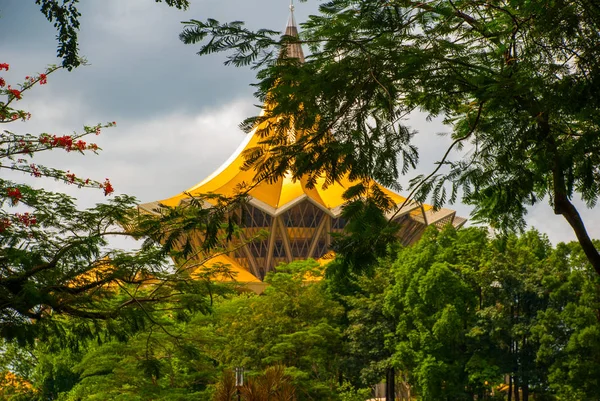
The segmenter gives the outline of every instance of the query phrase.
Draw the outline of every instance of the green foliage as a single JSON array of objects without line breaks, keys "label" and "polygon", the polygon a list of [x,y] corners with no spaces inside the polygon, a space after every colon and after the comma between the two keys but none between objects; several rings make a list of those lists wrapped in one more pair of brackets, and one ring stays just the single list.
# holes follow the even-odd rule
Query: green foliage
[{"label": "green foliage", "polygon": [[338,388],[339,396],[339,401],[363,401],[369,399],[371,395],[371,389],[365,388],[361,388],[357,389],[352,386],[349,382],[345,382]]},{"label": "green foliage", "polygon": [[[387,324],[395,324],[395,330],[382,341],[376,341],[368,358],[373,366],[391,349],[390,364],[408,375],[408,382],[423,400],[465,400],[488,395],[509,377],[512,391],[520,390],[525,398],[534,393],[536,398],[585,399],[597,393],[598,324],[597,315],[599,297],[597,279],[579,246],[561,244],[554,249],[545,237],[532,230],[519,237],[513,236],[492,240],[488,239],[485,232],[475,229],[456,230],[448,227],[439,232],[430,227],[416,245],[400,250],[392,268],[395,278],[384,290],[384,311],[372,314],[378,317],[378,323],[364,327],[376,329]],[[360,294],[356,299],[361,306],[353,308],[350,316],[369,308],[369,300]],[[372,299],[383,291],[378,289],[365,292]],[[364,342],[367,335],[354,335]]]},{"label": "green foliage", "polygon": [[[0,370],[4,366],[30,382],[34,386],[28,400],[93,400],[100,399],[165,400],[186,400],[189,395],[205,400],[211,396],[208,386],[216,380],[215,362],[206,353],[213,341],[212,332],[206,328],[206,315],[197,311],[185,322],[173,318],[179,309],[175,303],[171,308],[165,308],[154,313],[154,321],[142,330],[119,341],[111,337],[98,338],[94,341],[79,341],[79,348],[75,350],[63,348],[61,338],[51,337],[46,341],[38,343],[25,349],[8,343],[3,346],[4,353],[0,355]],[[67,335],[76,327],[70,318],[64,325]],[[15,349],[19,351],[18,355],[12,355]]]},{"label": "green foliage", "polygon": [[[182,400],[194,397],[209,399],[225,392],[231,396],[231,384],[225,371],[236,366],[246,367],[247,388],[242,396],[246,399],[262,399],[263,391],[279,394],[280,399],[336,399],[337,377],[343,346],[339,320],[343,309],[324,292],[321,267],[313,261],[305,261],[279,267],[278,272],[267,277],[270,285],[264,295],[258,296],[245,293],[229,298],[215,295],[213,314],[197,308],[190,311],[183,320],[176,318],[181,308],[177,301],[152,310],[152,320],[134,334],[117,341],[110,337],[100,337],[95,341],[80,342],[78,350],[62,349],[60,339],[53,337],[48,345],[37,344],[29,348],[35,360],[28,358],[29,363],[19,368],[25,378],[31,381],[40,398],[67,400],[122,399],[133,400]],[[20,348],[11,345],[6,348],[15,354],[10,357],[6,353],[5,366],[10,368],[21,354]],[[68,337],[77,329],[76,320],[69,319],[63,328]]]},{"label": "green foliage", "polygon": [[389,260],[382,260],[371,277],[364,275],[359,277],[357,284],[357,290],[352,294],[347,295],[342,298],[346,302],[348,324],[345,331],[348,353],[345,358],[345,367],[346,377],[354,384],[358,386],[373,385],[379,383],[389,369],[394,367],[392,359],[395,349],[395,333],[397,321],[384,310],[385,300],[385,289],[394,284],[394,277],[391,273]]},{"label": "green foliage", "polygon": [[435,229],[428,229],[421,240],[413,247],[401,250],[393,267],[396,276],[395,283],[387,295],[386,306],[387,312],[397,320],[395,362],[398,367],[411,373],[412,380],[423,400],[467,399],[469,383],[466,376],[465,367],[470,357],[466,328],[474,323],[477,301],[477,292],[468,279],[468,270],[477,270],[480,258],[462,257],[463,249],[454,245],[469,240],[485,244],[485,234],[468,230],[456,232],[449,227],[438,234]]},{"label": "green foliage", "polygon": [[206,389],[206,385],[214,379],[214,371],[211,360],[201,351],[201,346],[207,341],[199,333],[184,339],[171,336],[175,334],[182,336],[175,328],[171,328],[168,334],[157,327],[145,333],[141,333],[132,338],[126,343],[111,342],[88,349],[84,357],[72,369],[80,378],[77,383],[68,393],[65,400],[88,400],[103,399],[144,400],[148,399],[161,400],[184,400],[191,396],[200,397]]},{"label": "green foliage", "polygon": [[600,305],[599,283],[597,277],[586,267],[579,264],[585,257],[580,249],[572,244],[557,246],[557,264],[553,274],[544,278],[546,287],[551,289],[548,308],[539,314],[539,322],[533,329],[533,334],[541,344],[536,357],[538,362],[548,367],[550,386],[562,399],[573,400],[592,399],[597,396],[599,387],[598,378],[600,374],[600,324],[598,320],[598,312]]},{"label": "green foliage", "polygon": [[[302,26],[302,37],[277,39],[272,31],[247,31],[240,22],[230,24],[190,21],[183,36],[186,43],[200,43],[200,54],[229,51],[228,63],[258,67],[258,97],[270,105],[264,116],[248,120],[247,129],[263,119],[280,119],[275,135],[250,154],[248,161],[263,175],[325,176],[328,183],[345,176],[362,179],[373,178],[386,185],[394,185],[399,175],[414,167],[419,158],[411,140],[415,134],[401,119],[417,109],[432,117],[441,116],[452,131],[452,143],[430,174],[412,179],[410,197],[424,202],[430,195],[435,206],[459,200],[475,206],[474,217],[503,231],[523,229],[527,207],[548,198],[555,214],[563,215],[574,230],[588,259],[600,275],[600,256],[586,232],[585,225],[571,200],[577,195],[594,208],[600,192],[599,158],[600,72],[597,61],[600,57],[600,10],[592,0],[498,2],[472,0],[417,2],[405,0],[332,0],[321,4],[318,15],[312,15]],[[291,41],[308,44],[312,52],[303,65],[293,60],[276,60],[277,50]],[[285,140],[291,123],[301,133],[292,144]]]},{"label": "green foliage", "polygon": [[[218,318],[215,324],[215,334],[220,340],[214,357],[230,367],[243,366],[249,370],[260,371],[278,363],[287,366],[286,373],[291,376],[295,385],[311,396],[323,399],[331,396],[331,389],[336,379],[336,373],[339,363],[339,351],[342,345],[341,332],[337,322],[342,313],[341,307],[327,296],[323,289],[321,269],[315,261],[300,261],[279,266],[276,272],[267,276],[266,280],[270,285],[262,296],[242,296],[216,305],[215,314]],[[298,394],[299,399],[304,399],[302,395]]]},{"label": "green foliage", "polygon": [[[597,278],[578,244],[551,246],[548,239],[536,232],[490,240],[484,230],[471,228],[457,231],[449,226],[440,231],[430,227],[414,247],[390,250],[388,257],[380,258],[369,273],[354,275],[355,293],[335,294],[316,261],[303,261],[281,266],[267,277],[269,286],[263,295],[244,292],[231,296],[215,289],[212,309],[192,308],[182,314],[178,300],[151,310],[153,320],[120,341],[102,335],[94,341],[77,342],[78,348],[62,348],[63,339],[56,338],[24,348],[5,343],[0,359],[0,370],[10,370],[33,385],[31,392],[13,395],[38,399],[77,400],[113,399],[134,400],[235,399],[237,390],[231,372],[237,365],[246,368],[246,383],[240,394],[245,400],[275,399],[364,400],[371,396],[368,387],[394,375],[405,400],[415,396],[423,400],[469,400],[503,396],[499,388],[509,376],[513,392],[520,391],[524,399],[593,399],[598,394],[599,326],[597,316],[600,300]],[[70,318],[63,327],[64,338],[75,337],[81,329],[77,320]],[[208,290],[201,280],[197,292]]]}]

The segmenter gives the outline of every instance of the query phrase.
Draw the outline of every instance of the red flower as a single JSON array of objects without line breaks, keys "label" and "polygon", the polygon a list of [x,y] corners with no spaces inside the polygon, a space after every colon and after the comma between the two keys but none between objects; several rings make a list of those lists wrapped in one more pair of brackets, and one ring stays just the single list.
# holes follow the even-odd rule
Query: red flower
[{"label": "red flower", "polygon": [[22,224],[27,227],[34,225],[38,222],[34,215],[31,215],[27,212],[26,212],[22,214],[20,213],[16,213],[15,215]]},{"label": "red flower", "polygon": [[18,100],[22,99],[21,98],[21,92],[19,90],[13,89],[8,89],[9,92]]},{"label": "red flower", "polygon": [[9,69],[9,64],[5,63],[0,63],[0,71],[4,69],[4,70],[8,71]]},{"label": "red flower", "polygon": [[75,144],[78,150],[82,151],[86,149],[86,142],[82,141],[83,140],[78,140]]},{"label": "red flower", "polygon": [[31,174],[32,175],[35,177],[41,177],[42,174],[38,167],[34,164],[30,164]]},{"label": "red flower", "polygon": [[40,85],[43,85],[47,83],[47,75],[42,73],[39,77],[39,81]]},{"label": "red flower", "polygon": [[114,189],[111,184],[108,178],[106,178],[104,183],[100,183],[99,187],[104,189],[104,193],[106,197],[114,192]]},{"label": "red flower", "polygon": [[74,173],[69,173],[71,172],[67,171],[66,176],[68,183],[72,184],[73,183],[74,183],[76,176]]},{"label": "red flower", "polygon": [[56,146],[65,148],[65,150],[70,151],[73,145],[73,140],[71,136],[66,135],[61,137],[53,136],[52,139],[52,146]]},{"label": "red flower", "polygon": [[7,196],[11,198],[11,202],[13,206],[17,204],[22,197],[22,193],[20,192],[19,188],[7,188]]},{"label": "red flower", "polygon": [[4,87],[6,84],[5,80],[1,77],[0,78],[0,87]]}]

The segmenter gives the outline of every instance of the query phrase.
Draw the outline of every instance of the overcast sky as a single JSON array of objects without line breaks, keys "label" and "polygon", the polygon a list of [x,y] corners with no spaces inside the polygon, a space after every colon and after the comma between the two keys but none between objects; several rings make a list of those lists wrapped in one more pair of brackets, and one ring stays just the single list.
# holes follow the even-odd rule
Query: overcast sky
[{"label": "overcast sky", "polygon": [[[95,138],[104,151],[99,155],[81,156],[59,152],[42,157],[47,164],[71,170],[79,176],[99,179],[110,178],[117,192],[134,195],[142,202],[165,199],[193,186],[219,167],[237,147],[245,135],[238,127],[239,121],[258,112],[251,84],[255,81],[253,70],[223,66],[224,55],[196,56],[197,47],[182,44],[178,38],[184,20],[214,18],[220,21],[244,20],[250,28],[284,29],[289,13],[288,0],[192,0],[190,10],[183,12],[149,0],[82,0],[78,7],[81,13],[80,52],[91,64],[71,72],[60,71],[49,77],[47,85],[35,87],[18,105],[33,113],[29,122],[11,124],[10,130],[17,132],[68,134],[99,122],[116,121],[118,125]],[[0,61],[11,64],[10,72],[2,74],[8,82],[21,80],[26,76],[42,71],[46,65],[61,63],[56,57],[56,30],[44,18],[34,0],[0,0]],[[407,122],[421,133],[415,138],[421,154],[420,172],[430,172],[434,162],[445,150],[449,140],[434,134],[449,130],[438,122],[427,122],[423,116],[415,116]],[[555,216],[547,203],[542,203],[530,210],[527,223],[548,235],[553,242],[575,240],[571,229],[561,216]],[[99,191],[75,189],[52,181],[44,181],[43,185],[48,189],[65,191],[79,198],[85,206],[104,200]],[[591,235],[600,239],[600,209],[590,210],[578,204]],[[296,4],[296,20],[300,23],[317,10],[318,0]],[[449,206],[468,218],[470,207],[458,204]]]}]

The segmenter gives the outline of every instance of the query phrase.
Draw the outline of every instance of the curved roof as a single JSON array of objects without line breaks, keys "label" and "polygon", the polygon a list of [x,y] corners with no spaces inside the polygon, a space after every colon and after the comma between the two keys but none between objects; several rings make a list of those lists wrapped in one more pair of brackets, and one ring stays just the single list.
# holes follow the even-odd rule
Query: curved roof
[{"label": "curved roof", "polygon": [[[301,197],[305,196],[324,208],[331,210],[342,206],[346,201],[343,196],[344,192],[350,187],[359,183],[346,178],[329,185],[324,189],[325,178],[318,179],[316,185],[312,188],[307,187],[307,181],[303,176],[299,179],[293,179],[290,174],[272,182],[263,181],[257,184],[248,191],[249,196],[274,209],[278,209]],[[265,129],[267,122],[263,122],[249,134],[231,157],[219,168],[207,178],[190,188],[172,197],[159,201],[160,204],[171,207],[179,205],[181,201],[187,199],[191,196],[196,196],[204,194],[217,194],[229,197],[237,194],[240,189],[240,185],[251,185],[254,181],[255,171],[251,169],[247,170],[242,169],[244,162],[244,151],[256,147],[262,139],[257,133]],[[401,204],[407,199],[382,186],[381,190],[397,204]],[[144,205],[139,205],[144,209]],[[426,206],[426,210],[431,208]]]}]

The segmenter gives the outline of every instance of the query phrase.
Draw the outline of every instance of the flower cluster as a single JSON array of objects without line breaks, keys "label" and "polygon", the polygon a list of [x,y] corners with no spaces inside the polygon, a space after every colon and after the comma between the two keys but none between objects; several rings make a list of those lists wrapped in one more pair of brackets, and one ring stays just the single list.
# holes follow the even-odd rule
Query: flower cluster
[{"label": "flower cluster", "polygon": [[37,224],[37,220],[35,216],[34,215],[27,212],[23,213],[16,213],[15,215],[21,224],[22,224],[26,227],[32,226]]},{"label": "flower cluster", "polygon": [[76,176],[75,174],[70,172],[71,171],[67,171],[65,175],[68,183],[71,184],[75,182]]},{"label": "flower cluster", "polygon": [[84,151],[86,148],[86,142],[81,140],[79,140],[75,143],[75,147],[80,151]]},{"label": "flower cluster", "polygon": [[[0,71],[4,70],[8,71],[9,69],[9,64],[5,63],[0,63]],[[0,78],[0,88],[4,87],[6,84],[5,80],[1,77]]]},{"label": "flower cluster", "polygon": [[99,184],[99,187],[103,189],[104,189],[104,195],[107,196],[113,193],[114,191],[114,189],[108,178],[106,178],[104,183]]},{"label": "flower cluster", "polygon": [[[26,76],[24,84],[20,85],[21,89],[15,89],[8,85],[5,93],[10,96],[9,101],[12,99],[21,100],[22,98],[22,91],[29,89],[33,85],[38,82],[42,85],[47,84],[48,74],[54,71],[60,67],[53,66],[48,68],[45,73],[41,73],[36,76]],[[6,63],[0,63],[0,71],[4,70],[8,71],[10,66]],[[6,82],[4,78],[0,77],[0,88],[4,88],[6,86]],[[17,114],[8,114],[14,120],[20,117],[25,118],[22,116],[17,116]],[[7,113],[3,114],[2,119],[6,119]]]},{"label": "flower cluster", "polygon": [[46,135],[42,135],[40,139],[40,143],[49,145],[53,147],[60,147],[64,148],[68,151],[70,151],[73,145],[73,139],[70,135],[66,135],[58,137],[56,135],[52,136]]},{"label": "flower cluster", "polygon": [[21,199],[22,198],[22,194],[19,188],[7,188],[6,192],[8,197],[11,198],[11,202],[13,206],[17,204]]},{"label": "flower cluster", "polygon": [[[38,222],[36,216],[28,212],[23,213],[15,213],[14,217],[15,217],[17,222],[26,227],[30,227],[36,225]],[[8,228],[12,226],[13,222],[10,217],[2,217],[0,220],[0,232],[4,232]]]},{"label": "flower cluster", "polygon": [[34,164],[30,164],[30,166],[29,166],[31,170],[31,175],[35,177],[41,177],[42,175],[42,173],[38,167]]},{"label": "flower cluster", "polygon": [[18,100],[19,100],[22,98],[21,91],[20,91],[16,89],[12,89],[9,84],[8,89],[8,90],[12,95],[12,96]]},{"label": "flower cluster", "polygon": [[[0,121],[5,120],[16,120],[20,118],[24,121],[28,120],[32,117],[30,113],[19,110],[12,110],[8,113],[4,110],[0,109]],[[0,79],[0,84],[1,82],[1,77]]]},{"label": "flower cluster", "polygon": [[19,153],[31,155],[32,153],[31,142],[26,141],[22,139],[18,141],[17,145],[20,150],[16,153]]},{"label": "flower cluster", "polygon": [[67,135],[65,135],[60,137],[54,136],[52,138],[51,145],[53,146],[64,147],[69,152],[73,144],[73,140],[71,136]]},{"label": "flower cluster", "polygon": [[26,76],[25,79],[29,84],[30,85],[34,84],[37,80],[41,85],[47,84],[47,74],[45,74],[43,73],[36,77],[34,76]]},{"label": "flower cluster", "polygon": [[47,134],[41,134],[39,141],[42,144],[48,145],[51,147],[57,147],[64,148],[68,153],[72,150],[77,150],[82,152],[87,149],[94,151],[97,151],[99,148],[97,144],[93,143],[87,144],[85,141],[81,140],[74,141],[73,137],[68,135],[60,136],[55,135],[51,136]]}]

